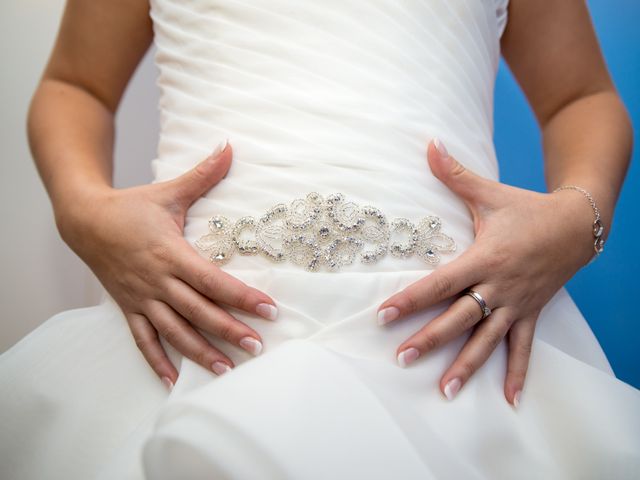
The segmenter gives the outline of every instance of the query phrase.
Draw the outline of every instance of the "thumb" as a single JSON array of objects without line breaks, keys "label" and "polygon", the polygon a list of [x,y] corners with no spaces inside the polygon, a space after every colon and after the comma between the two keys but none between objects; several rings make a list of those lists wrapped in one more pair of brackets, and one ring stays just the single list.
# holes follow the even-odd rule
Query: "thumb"
[{"label": "thumb", "polygon": [[433,174],[451,190],[458,195],[468,204],[489,199],[492,193],[495,193],[495,187],[492,180],[484,178],[469,170],[452,156],[448,152],[442,141],[435,137],[429,144],[427,153],[429,166]]},{"label": "thumb", "polygon": [[171,183],[174,201],[187,208],[194,202],[208,191],[222,179],[226,174],[231,164],[232,150],[226,138],[221,142],[207,158],[188,171],[172,180]]}]

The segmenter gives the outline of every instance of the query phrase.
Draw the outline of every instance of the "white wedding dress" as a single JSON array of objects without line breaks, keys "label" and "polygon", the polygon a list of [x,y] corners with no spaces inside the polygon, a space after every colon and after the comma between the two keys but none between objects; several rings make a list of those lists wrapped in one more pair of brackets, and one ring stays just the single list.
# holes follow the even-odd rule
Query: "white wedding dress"
[{"label": "white wedding dress", "polygon": [[[394,358],[397,346],[450,304],[450,300],[385,327],[378,326],[375,312],[384,299],[434,270],[419,257],[399,258],[389,255],[369,265],[357,261],[336,271],[308,271],[291,261],[275,262],[263,255],[235,255],[221,268],[274,298],[281,312],[274,322],[238,311],[231,312],[257,330],[264,339],[264,352],[257,357],[209,335],[212,342],[231,357],[237,367],[219,377],[182,356],[162,340],[180,374],[170,394],[143,358],[117,305],[106,293],[101,304],[56,314],[0,357],[0,477],[7,479],[278,479],[625,479],[640,478],[640,391],[616,378],[595,336],[565,289],[560,290],[540,314],[521,405],[515,410],[503,397],[507,344],[505,340],[451,402],[442,395],[437,384],[464,344],[468,333],[401,369]],[[228,175],[189,210],[184,236],[192,243],[207,231],[207,218],[217,213],[234,220],[243,216],[259,217],[276,203],[288,203],[313,191],[326,195],[340,191],[355,204],[376,206],[388,217],[415,219],[436,214],[459,248],[442,256],[442,263],[452,261],[474,241],[472,219],[464,203],[432,175],[425,158],[428,140],[438,135],[453,155],[478,174],[498,180],[498,166],[492,141],[494,83],[500,54],[499,40],[507,21],[507,0],[188,0],[151,0],[161,92],[161,135],[157,157],[152,163],[156,182],[171,179],[195,165],[227,136],[235,154]]]}]

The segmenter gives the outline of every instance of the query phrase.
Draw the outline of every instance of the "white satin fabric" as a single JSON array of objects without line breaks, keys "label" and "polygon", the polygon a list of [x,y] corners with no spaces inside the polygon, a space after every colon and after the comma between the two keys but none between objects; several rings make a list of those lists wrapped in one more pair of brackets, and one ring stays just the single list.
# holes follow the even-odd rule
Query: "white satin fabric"
[{"label": "white satin fabric", "polygon": [[[0,466],[3,478],[118,479],[413,479],[632,479],[640,472],[640,391],[616,378],[595,336],[565,289],[561,289],[540,314],[522,402],[516,410],[505,401],[503,390],[507,351],[506,339],[451,402],[438,390],[439,379],[458,354],[468,333],[402,369],[395,362],[396,347],[450,304],[448,300],[383,328],[376,324],[376,309],[387,297],[431,272],[419,258],[399,259],[389,256],[374,265],[353,264],[337,272],[309,272],[287,262],[276,264],[264,257],[235,256],[223,269],[274,297],[281,314],[273,322],[230,308],[231,313],[261,333],[265,348],[258,358],[208,335],[212,343],[229,355],[237,367],[220,377],[189,360],[163,342],[179,371],[178,383],[169,395],[137,349],[121,311],[108,295],[95,307],[67,311],[54,316],[0,357],[0,411],[2,415]],[[160,77],[162,128],[158,156],[152,163],[156,182],[173,178],[202,160],[216,143],[228,136],[235,152],[228,176],[190,208],[184,235],[192,243],[206,231],[207,218],[216,212],[232,218],[261,215],[269,207],[315,191],[324,194],[340,191],[357,203],[375,205],[390,217],[418,218],[435,213],[459,247],[442,262],[452,261],[474,241],[472,219],[464,204],[430,173],[425,156],[427,141],[438,135],[457,158],[478,174],[498,180],[498,167],[492,140],[493,87],[499,58],[499,39],[507,20],[506,0],[324,0],[320,2],[293,0],[151,0]]]}]

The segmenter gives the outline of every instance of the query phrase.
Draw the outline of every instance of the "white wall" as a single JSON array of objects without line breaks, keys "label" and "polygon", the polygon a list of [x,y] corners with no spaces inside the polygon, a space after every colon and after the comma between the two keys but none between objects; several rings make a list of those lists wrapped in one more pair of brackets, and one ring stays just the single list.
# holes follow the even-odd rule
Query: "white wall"
[{"label": "white wall", "polygon": [[[59,238],[48,197],[40,180],[29,152],[26,137],[26,117],[28,105],[53,45],[64,6],[64,0],[21,0],[1,2],[0,9],[0,107],[0,297],[0,353],[5,350],[52,315],[64,310],[98,303],[102,289],[90,270]],[[151,177],[150,162],[155,155],[158,132],[156,74],[151,51],[145,58],[129,86],[118,114],[115,169],[115,185],[121,187],[150,182]]]}]

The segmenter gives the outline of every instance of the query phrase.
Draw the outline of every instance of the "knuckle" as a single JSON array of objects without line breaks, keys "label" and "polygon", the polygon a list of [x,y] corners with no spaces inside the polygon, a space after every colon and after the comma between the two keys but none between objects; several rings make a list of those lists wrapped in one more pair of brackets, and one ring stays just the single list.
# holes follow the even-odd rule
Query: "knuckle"
[{"label": "knuckle", "polygon": [[406,314],[416,312],[420,307],[419,303],[418,298],[415,294],[409,291],[402,295],[399,299],[399,306],[402,307]]},{"label": "knuckle", "polygon": [[466,167],[459,162],[456,161],[454,166],[450,172],[451,177],[457,177],[465,173],[466,169]]},{"label": "knuckle", "polygon": [[203,348],[199,348],[191,354],[192,359],[197,363],[207,368],[211,367],[209,366],[214,362],[210,360],[210,353],[208,349]]},{"label": "knuckle", "polygon": [[425,332],[420,339],[420,344],[427,350],[432,350],[438,347],[441,343],[441,338],[437,333],[433,332]]},{"label": "knuckle", "polygon": [[209,291],[214,292],[218,289],[218,280],[215,271],[206,268],[201,270],[198,274],[198,280],[203,288]]},{"label": "knuckle", "polygon": [[487,331],[482,337],[485,342],[491,350],[495,350],[502,340],[503,336],[499,332],[493,331]]},{"label": "knuckle", "polygon": [[479,259],[483,269],[493,271],[503,267],[507,261],[511,257],[509,249],[510,247],[502,242],[490,242],[485,247],[485,252]]},{"label": "knuckle", "polygon": [[209,166],[208,162],[200,162],[193,168],[192,172],[192,176],[193,180],[198,181],[203,181],[207,179],[209,174]]},{"label": "knuckle", "polygon": [[495,271],[503,265],[504,261],[503,254],[501,251],[489,250],[486,255],[484,255],[480,261],[480,264],[483,270],[488,271]]},{"label": "knuckle", "polygon": [[216,335],[226,341],[230,341],[232,339],[234,330],[232,322],[228,321],[221,321],[217,326],[216,331]]},{"label": "knuckle", "polygon": [[432,282],[431,289],[438,298],[444,298],[449,297],[451,293],[453,288],[453,283],[448,275],[442,274],[433,276]]},{"label": "knuckle", "polygon": [[136,337],[135,339],[135,343],[137,347],[141,352],[145,352],[149,349],[150,345],[149,339],[145,339],[140,337]]},{"label": "knuckle", "polygon": [[161,331],[162,336],[167,340],[170,344],[175,345],[179,339],[181,334],[180,328],[174,325],[168,325],[163,327]]},{"label": "knuckle", "polygon": [[472,361],[465,359],[461,359],[458,363],[457,368],[460,372],[462,376],[465,380],[470,378],[474,373],[476,371],[476,367]]},{"label": "knuckle", "polygon": [[508,265],[508,262],[515,257],[510,250],[509,247],[502,247],[500,248],[495,248],[492,253],[490,257],[491,261],[492,261],[491,268],[497,269],[502,268],[506,265]]},{"label": "knuckle", "polygon": [[528,342],[524,342],[526,343],[519,344],[517,347],[516,351],[518,355],[522,358],[526,360],[529,358],[532,351],[532,343]]},{"label": "knuckle", "polygon": [[407,315],[418,311],[421,307],[420,302],[417,295],[410,291],[407,291],[397,297],[393,300],[393,304],[399,308],[403,315]]},{"label": "knuckle", "polygon": [[250,310],[252,306],[256,303],[255,300],[255,295],[251,288],[247,287],[241,289],[237,294],[235,301],[240,308],[246,310]]},{"label": "knuckle", "polygon": [[203,318],[204,311],[204,307],[202,303],[197,301],[191,301],[185,305],[185,311],[189,320],[193,320]]},{"label": "knuckle", "polygon": [[149,251],[155,259],[163,263],[167,263],[172,259],[170,247],[164,243],[159,242],[155,242],[150,244],[148,248]]}]

